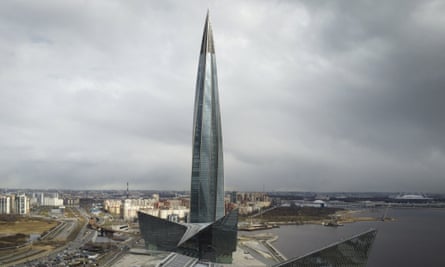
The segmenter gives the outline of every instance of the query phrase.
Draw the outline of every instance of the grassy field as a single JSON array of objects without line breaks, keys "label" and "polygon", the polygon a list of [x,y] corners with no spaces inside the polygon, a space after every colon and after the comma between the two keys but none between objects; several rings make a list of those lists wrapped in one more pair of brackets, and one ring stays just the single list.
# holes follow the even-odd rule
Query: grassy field
[{"label": "grassy field", "polygon": [[19,234],[19,233],[27,235],[34,233],[42,233],[49,230],[54,227],[58,224],[56,221],[39,219],[40,218],[33,218],[17,216],[0,216],[0,235],[8,235]]}]

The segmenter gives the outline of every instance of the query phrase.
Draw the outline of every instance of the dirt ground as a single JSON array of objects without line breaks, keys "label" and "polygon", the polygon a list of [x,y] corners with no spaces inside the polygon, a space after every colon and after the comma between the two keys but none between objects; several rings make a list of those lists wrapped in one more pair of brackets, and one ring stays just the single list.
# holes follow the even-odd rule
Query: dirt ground
[{"label": "dirt ground", "polygon": [[0,236],[18,234],[18,233],[27,234],[42,233],[49,230],[57,225],[57,221],[52,221],[42,220],[34,218],[22,217],[18,217],[14,218],[9,218],[5,219],[0,217]]}]

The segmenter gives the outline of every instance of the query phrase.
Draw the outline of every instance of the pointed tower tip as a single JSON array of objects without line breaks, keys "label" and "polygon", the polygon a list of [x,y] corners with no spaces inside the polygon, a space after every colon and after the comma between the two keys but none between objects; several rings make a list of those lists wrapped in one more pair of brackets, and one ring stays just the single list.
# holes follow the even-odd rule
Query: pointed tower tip
[{"label": "pointed tower tip", "polygon": [[209,25],[210,27],[210,20],[209,9],[207,9],[207,11],[205,21],[205,26],[204,31]]},{"label": "pointed tower tip", "polygon": [[202,54],[209,53],[215,53],[214,45],[213,36],[209,15],[209,9],[207,9],[207,12],[205,22],[203,35],[201,49],[200,53]]}]

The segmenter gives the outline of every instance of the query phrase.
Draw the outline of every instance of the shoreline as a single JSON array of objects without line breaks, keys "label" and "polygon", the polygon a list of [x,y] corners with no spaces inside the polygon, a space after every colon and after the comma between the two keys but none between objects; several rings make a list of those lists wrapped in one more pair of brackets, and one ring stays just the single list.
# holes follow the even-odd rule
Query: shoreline
[{"label": "shoreline", "polygon": [[[345,210],[341,211],[338,211],[332,215],[331,214],[332,219],[322,219],[299,221],[294,220],[282,221],[265,221],[254,223],[249,223],[238,227],[238,231],[249,231],[247,232],[265,230],[276,228],[278,228],[282,225],[303,225],[308,224],[319,225],[332,226],[330,227],[342,226],[343,224],[347,224],[359,222],[382,221],[388,222],[395,221],[395,218],[388,217],[382,218],[383,217],[363,216],[355,216],[365,212],[367,210]],[[329,222],[333,222],[338,225],[324,225]]]}]

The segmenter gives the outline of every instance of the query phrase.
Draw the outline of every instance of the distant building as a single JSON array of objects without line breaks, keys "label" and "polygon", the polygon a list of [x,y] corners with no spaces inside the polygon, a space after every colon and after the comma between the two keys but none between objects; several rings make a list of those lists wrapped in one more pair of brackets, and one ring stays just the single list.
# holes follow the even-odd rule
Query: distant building
[{"label": "distant building", "polygon": [[97,200],[93,198],[79,198],[79,206],[82,208],[86,210],[90,210],[96,203],[97,205]]},{"label": "distant building", "polygon": [[110,199],[106,199],[103,204],[104,210],[114,215],[119,215],[121,214],[122,204],[122,200]]},{"label": "distant building", "polygon": [[40,192],[39,199],[39,204],[42,206],[44,206],[44,196],[45,198],[43,191],[41,194]]},{"label": "distant building", "polygon": [[151,199],[126,199],[122,201],[123,205],[122,203],[120,214],[123,219],[127,221],[133,220],[137,218],[137,212],[142,209],[152,209],[154,208],[155,200]]},{"label": "distant building", "polygon": [[10,213],[12,214],[16,214],[17,212],[15,211],[17,211],[16,207],[16,203],[15,198],[16,200],[16,196],[15,194],[11,194],[10,197]]},{"label": "distant building", "polygon": [[16,214],[24,215],[29,214],[30,209],[29,208],[29,198],[24,194],[19,194],[15,196],[15,203],[14,203]]},{"label": "distant building", "polygon": [[130,199],[125,199],[124,201],[123,199],[123,204],[121,210],[121,214],[123,219],[126,220],[131,220],[135,215],[139,209],[139,207],[137,206],[133,206]]},{"label": "distant building", "polygon": [[[271,203],[270,199],[267,193],[261,192],[240,192],[236,193],[236,201],[240,215],[246,215],[258,212],[262,209],[269,207]],[[234,197],[232,193],[231,197]]]},{"label": "distant building", "polygon": [[28,198],[24,193],[21,193],[17,194],[0,195],[0,214],[17,214],[24,215],[29,214],[30,210],[30,198]]},{"label": "distant building", "polygon": [[230,202],[233,203],[237,203],[237,193],[236,191],[232,191],[230,194]]},{"label": "distant building", "polygon": [[69,198],[64,198],[63,201],[64,206],[71,207],[79,207],[79,198],[67,197]]},{"label": "distant building", "polygon": [[238,192],[236,196],[237,200],[237,202],[243,203],[248,202],[268,202],[271,200],[270,199],[267,193],[261,192]]},{"label": "distant building", "polygon": [[109,199],[104,200],[103,204],[104,210],[123,219],[127,221],[133,220],[137,218],[137,212],[142,210],[146,213],[163,219],[167,219],[169,215],[176,215],[180,221],[184,221],[188,216],[189,212],[189,208],[186,207],[187,202],[182,199],[176,199],[159,202],[159,197],[148,199],[138,198],[140,199],[127,199],[123,200]]},{"label": "distant building", "polygon": [[2,196],[4,195],[0,196],[0,214],[10,214],[11,210],[11,197],[9,196]]},{"label": "distant building", "polygon": [[322,200],[306,201],[302,200],[304,201],[296,201],[295,204],[301,207],[309,207],[322,208],[327,207],[327,203],[326,202]]},{"label": "distant building", "polygon": [[405,194],[403,195],[399,195],[397,196],[392,199],[394,202],[403,203],[428,203],[433,201],[433,199],[422,195],[416,194]]},{"label": "distant building", "polygon": [[58,194],[59,193],[52,193],[45,196],[42,192],[42,199],[41,204],[42,206],[53,207],[58,207],[63,206],[63,202],[64,203],[63,199],[59,199]]}]

